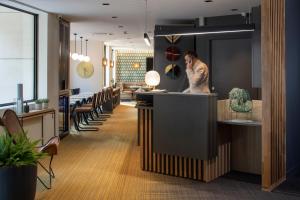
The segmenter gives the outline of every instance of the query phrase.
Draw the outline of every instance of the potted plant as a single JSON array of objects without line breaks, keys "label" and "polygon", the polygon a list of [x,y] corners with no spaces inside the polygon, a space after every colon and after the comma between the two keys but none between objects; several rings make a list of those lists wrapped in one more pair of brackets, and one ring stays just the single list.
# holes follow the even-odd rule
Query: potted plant
[{"label": "potted plant", "polygon": [[19,134],[12,137],[6,134],[0,134],[0,199],[19,200],[19,199],[28,200],[34,200],[36,191],[37,169],[37,161],[45,155],[36,151],[36,146],[39,141],[31,142],[25,134]]},{"label": "potted plant", "polygon": [[46,98],[41,100],[42,102],[42,109],[47,109],[48,107],[49,99]]},{"label": "potted plant", "polygon": [[38,110],[42,110],[42,100],[41,99],[37,99],[35,102],[35,109]]}]

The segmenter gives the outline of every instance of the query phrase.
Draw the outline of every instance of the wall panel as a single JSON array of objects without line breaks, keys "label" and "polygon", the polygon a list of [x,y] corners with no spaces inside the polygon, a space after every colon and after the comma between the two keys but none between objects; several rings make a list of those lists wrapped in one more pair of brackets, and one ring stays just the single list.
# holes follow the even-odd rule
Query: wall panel
[{"label": "wall panel", "polygon": [[286,166],[286,119],[285,96],[285,0],[263,0],[262,3],[262,85],[263,113],[262,120],[263,124],[262,135],[262,186],[264,190],[271,190],[285,180]]}]

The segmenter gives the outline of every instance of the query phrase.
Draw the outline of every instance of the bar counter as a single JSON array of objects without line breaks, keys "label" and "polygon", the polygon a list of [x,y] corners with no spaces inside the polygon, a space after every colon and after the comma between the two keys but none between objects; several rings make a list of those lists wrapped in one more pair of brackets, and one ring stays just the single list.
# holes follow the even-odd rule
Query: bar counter
[{"label": "bar counter", "polygon": [[[141,151],[141,166],[142,170],[169,175],[193,179],[206,182],[212,181],[230,171],[230,135],[226,130],[226,126],[217,124],[217,96],[214,94],[207,95],[174,93],[137,93],[138,125],[138,141]],[[222,126],[221,131],[217,131],[217,126]]]}]

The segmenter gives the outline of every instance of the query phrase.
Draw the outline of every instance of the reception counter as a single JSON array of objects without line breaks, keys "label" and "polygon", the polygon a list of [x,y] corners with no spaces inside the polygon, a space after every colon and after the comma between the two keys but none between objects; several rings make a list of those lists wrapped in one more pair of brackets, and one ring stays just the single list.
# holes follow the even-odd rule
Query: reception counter
[{"label": "reception counter", "polygon": [[174,93],[137,93],[138,125],[138,140],[141,150],[141,168],[146,171],[187,178],[208,182],[230,171],[230,135],[223,131],[217,131],[217,96],[214,94],[206,95]]}]

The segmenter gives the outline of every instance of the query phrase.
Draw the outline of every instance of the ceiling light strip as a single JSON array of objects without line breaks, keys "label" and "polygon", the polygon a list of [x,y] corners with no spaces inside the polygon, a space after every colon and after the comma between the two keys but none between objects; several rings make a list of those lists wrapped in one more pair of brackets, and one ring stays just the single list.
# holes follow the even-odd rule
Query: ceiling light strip
[{"label": "ceiling light strip", "polygon": [[252,32],[256,29],[245,29],[243,30],[236,30],[220,31],[215,31],[199,32],[182,33],[176,33],[164,34],[160,34],[154,36],[156,37],[160,37],[173,35],[171,36],[184,36],[201,35],[218,34],[231,33],[235,33],[248,32]]}]

